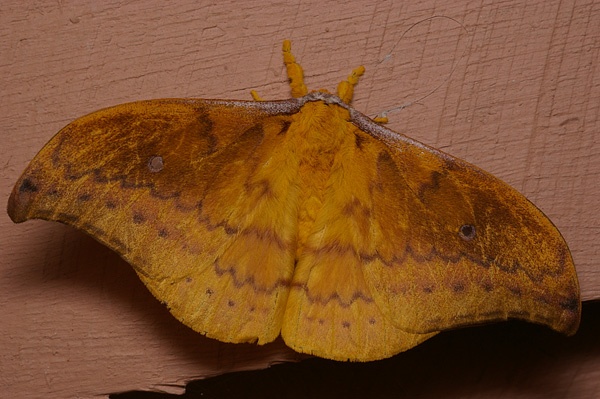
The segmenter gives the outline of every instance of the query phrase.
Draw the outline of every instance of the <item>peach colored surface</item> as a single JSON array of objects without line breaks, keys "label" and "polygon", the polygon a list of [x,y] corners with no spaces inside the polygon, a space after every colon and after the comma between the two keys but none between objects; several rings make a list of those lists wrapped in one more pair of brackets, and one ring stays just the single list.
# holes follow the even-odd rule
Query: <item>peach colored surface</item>
[{"label": "peach colored surface", "polygon": [[[363,64],[368,70],[356,90],[354,107],[371,116],[400,105],[413,104],[389,115],[389,127],[469,161],[497,175],[525,194],[553,220],[571,247],[585,300],[600,299],[599,237],[600,231],[600,6],[594,1],[450,2],[348,2],[344,5],[316,0],[287,5],[268,1],[238,2],[227,0],[216,2],[181,1],[25,2],[10,0],[0,5],[0,156],[0,203],[5,204],[13,184],[29,160],[62,126],[81,115],[114,104],[147,98],[184,97],[250,99],[249,90],[256,89],[266,100],[290,97],[280,53],[281,41],[290,37],[296,55],[305,68],[308,87],[333,89],[356,65]],[[5,397],[97,397],[136,388],[180,392],[187,381],[236,370],[261,368],[276,362],[302,359],[279,342],[262,347],[224,344],[199,336],[176,321],[148,292],[125,261],[90,238],[65,226],[41,221],[15,225],[0,212],[0,386]],[[568,398],[600,396],[599,377],[600,357],[583,362],[574,353],[568,369],[585,388],[569,390]],[[523,398],[545,396],[543,385],[524,393]],[[484,390],[468,397],[489,397]]]}]

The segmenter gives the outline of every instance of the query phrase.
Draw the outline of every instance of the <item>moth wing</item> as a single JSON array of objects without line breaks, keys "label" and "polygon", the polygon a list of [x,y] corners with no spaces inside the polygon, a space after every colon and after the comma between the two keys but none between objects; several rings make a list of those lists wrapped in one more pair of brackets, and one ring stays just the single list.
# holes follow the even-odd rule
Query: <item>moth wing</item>
[{"label": "moth wing", "polygon": [[332,166],[331,183],[311,235],[299,257],[284,319],[282,335],[287,344],[297,350],[335,359],[368,360],[387,357],[410,348],[427,339],[438,331],[470,324],[514,318],[540,323],[570,335],[578,328],[580,309],[577,278],[568,248],[559,232],[543,214],[521,194],[495,177],[469,164],[371,123],[363,130],[353,129],[355,145],[350,145]]},{"label": "moth wing", "polygon": [[296,215],[291,210],[281,211],[281,201],[293,201],[295,189],[283,178],[275,186],[270,179],[282,172],[275,146],[281,141],[288,124],[286,117],[273,116],[258,107],[211,103],[200,100],[155,100],[126,104],[99,111],[74,121],[59,132],[39,153],[24,172],[10,198],[7,212],[15,222],[36,218],[59,221],[83,230],[116,251],[135,268],[136,272],[154,295],[168,306],[173,315],[185,324],[206,335],[226,342],[271,341],[278,337],[294,264]]},{"label": "moth wing", "polygon": [[477,323],[515,318],[546,325],[560,332],[572,334],[577,330],[581,309],[577,276],[570,252],[561,234],[548,218],[519,192],[497,178],[472,165],[376,125],[368,133],[385,145],[377,157],[372,201],[373,219],[370,250],[363,252],[365,278],[376,303],[395,324],[405,331],[423,333]]}]

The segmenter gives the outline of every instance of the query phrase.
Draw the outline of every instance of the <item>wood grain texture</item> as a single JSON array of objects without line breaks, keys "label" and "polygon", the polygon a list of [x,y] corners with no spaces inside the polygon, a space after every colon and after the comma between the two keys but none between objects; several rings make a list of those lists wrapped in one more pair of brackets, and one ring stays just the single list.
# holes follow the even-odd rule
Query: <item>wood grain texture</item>
[{"label": "wood grain texture", "polygon": [[[146,98],[199,96],[204,98],[249,99],[249,89],[257,89],[265,99],[289,97],[279,51],[281,38],[291,38],[308,74],[309,86],[330,88],[355,66],[363,63],[368,69],[355,94],[354,107],[369,115],[416,100],[442,84],[431,96],[390,116],[389,127],[469,161],[505,180],[532,200],[552,219],[568,241],[580,278],[583,300],[600,299],[600,276],[598,262],[600,145],[598,141],[600,86],[598,67],[600,10],[595,2],[452,3],[423,2],[413,5],[379,2],[369,7],[360,2],[338,5],[313,2],[287,6],[259,1],[241,5],[226,1],[209,6],[186,0],[167,6],[159,2],[105,2],[98,4],[39,2],[31,5],[11,1],[4,4],[0,13],[0,84],[2,88],[0,124],[2,164],[0,186],[3,204],[24,166],[56,131],[78,116],[109,105]],[[181,390],[187,380],[299,358],[280,343],[264,347],[222,344],[203,338],[182,326],[145,290],[130,268],[113,253],[82,234],[62,226],[39,222],[15,226],[4,213],[0,214],[0,311],[1,381],[7,396],[52,397],[87,397],[133,389]],[[577,370],[580,389],[568,397],[593,397],[592,377],[600,362],[579,350],[555,368]],[[423,20],[436,14],[459,20],[470,33],[470,40],[458,41],[460,27],[446,19]],[[548,392],[538,385],[527,388],[531,398]]]}]

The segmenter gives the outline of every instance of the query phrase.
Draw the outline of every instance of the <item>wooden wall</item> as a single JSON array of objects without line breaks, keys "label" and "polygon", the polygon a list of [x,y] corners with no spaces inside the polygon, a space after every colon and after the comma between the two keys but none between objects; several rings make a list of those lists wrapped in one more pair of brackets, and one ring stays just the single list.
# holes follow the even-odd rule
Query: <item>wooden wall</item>
[{"label": "wooden wall", "polygon": [[[571,247],[585,300],[600,299],[600,7],[596,1],[498,1],[340,2],[308,1],[289,3],[258,0],[250,2],[220,1],[23,1],[7,0],[0,7],[0,203],[4,204],[21,171],[46,141],[71,120],[102,107],[145,98],[182,97],[250,99],[249,91],[254,88],[266,99],[288,98],[289,92],[280,52],[282,39],[291,38],[295,54],[304,66],[309,87],[334,89],[353,67],[362,64],[368,69],[356,92],[354,107],[371,116],[400,105],[413,104],[389,115],[389,127],[471,162],[497,175],[525,194],[553,220]],[[187,381],[240,370],[259,369],[277,363],[303,359],[279,342],[262,347],[224,344],[199,336],[180,324],[147,291],[130,267],[112,252],[80,232],[56,223],[33,221],[15,226],[4,212],[0,212],[0,385],[6,397],[96,397],[136,389],[181,392]],[[543,380],[522,378],[506,366],[490,365],[482,358],[480,367],[463,371],[480,373],[479,385],[455,389],[450,397],[517,397],[524,398],[557,397],[586,398],[600,395],[600,352],[589,337],[581,349],[565,349],[565,361],[552,363]],[[421,362],[435,364],[443,353],[418,349],[397,357],[422,355]],[[451,336],[481,337],[488,329],[454,331]],[[362,368],[388,374],[395,360]],[[475,357],[483,349],[465,344],[460,356]],[[437,382],[435,373],[422,379],[424,390]],[[548,345],[558,345],[569,338],[557,337]],[[440,383],[457,384],[456,379],[443,377]],[[584,312],[584,317],[598,317],[600,312]],[[530,340],[543,331],[528,332]],[[520,322],[514,328],[530,328]]]}]

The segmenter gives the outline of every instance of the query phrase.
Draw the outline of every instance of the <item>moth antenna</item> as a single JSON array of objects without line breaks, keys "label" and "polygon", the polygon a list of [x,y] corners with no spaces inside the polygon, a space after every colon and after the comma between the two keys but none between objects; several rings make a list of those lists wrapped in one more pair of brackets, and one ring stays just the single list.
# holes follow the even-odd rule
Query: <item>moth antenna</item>
[{"label": "moth antenna", "polygon": [[283,59],[287,69],[287,74],[290,81],[290,85],[292,97],[297,98],[302,97],[308,94],[308,89],[304,82],[303,70],[300,64],[297,63],[295,58],[291,51],[291,40],[284,40],[282,49],[283,53]]},{"label": "moth antenna", "polygon": [[345,81],[340,82],[337,89],[338,96],[344,103],[349,104],[352,99],[354,91],[354,87],[358,82],[360,77],[364,74],[365,70],[365,66],[360,66],[355,68]]}]

